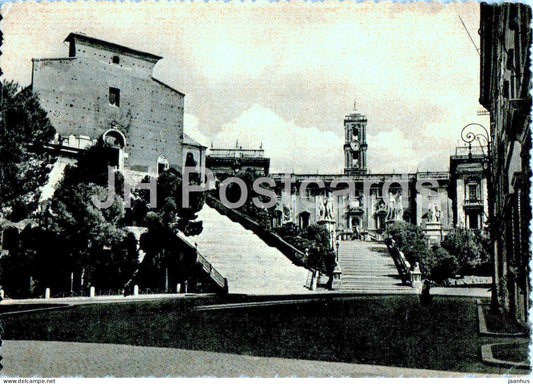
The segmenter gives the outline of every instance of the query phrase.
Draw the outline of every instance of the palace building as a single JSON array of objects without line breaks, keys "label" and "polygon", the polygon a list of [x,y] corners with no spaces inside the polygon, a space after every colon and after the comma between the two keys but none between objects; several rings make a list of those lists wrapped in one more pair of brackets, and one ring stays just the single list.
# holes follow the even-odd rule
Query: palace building
[{"label": "palace building", "polygon": [[[480,168],[484,155],[472,155],[478,148],[458,148],[456,154],[450,157],[450,171],[418,172],[403,174],[376,174],[368,172],[367,153],[371,148],[367,142],[367,117],[355,109],[355,105],[353,111],[344,117],[345,142],[343,146],[345,167],[343,174],[271,174],[276,182],[276,190],[278,201],[272,225],[274,228],[290,221],[302,227],[322,221],[322,208],[326,201],[332,206],[337,233],[344,238],[359,238],[368,236],[380,238],[389,222],[401,220],[421,226],[430,243],[438,244],[451,228],[458,226],[474,229],[483,229],[487,213],[487,189],[486,178]],[[341,193],[348,188],[351,183],[354,191]]]},{"label": "palace building", "polygon": [[512,3],[491,4],[481,3],[480,16],[480,102],[490,113],[490,150],[489,185],[490,217],[491,223],[490,228],[495,275],[495,289],[497,304],[505,309],[510,315],[527,325],[530,307],[530,266],[531,257],[530,240],[531,204],[530,200],[531,182],[530,152],[532,147],[530,126],[532,101],[531,95],[530,48],[532,41],[531,23],[532,19],[532,9],[528,4]]}]

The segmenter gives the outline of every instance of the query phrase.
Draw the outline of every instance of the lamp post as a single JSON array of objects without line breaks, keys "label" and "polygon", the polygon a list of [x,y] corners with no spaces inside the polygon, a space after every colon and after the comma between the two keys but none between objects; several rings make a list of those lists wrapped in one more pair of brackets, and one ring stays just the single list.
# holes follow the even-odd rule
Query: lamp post
[{"label": "lamp post", "polygon": [[[482,125],[478,123],[469,123],[461,129],[461,139],[468,145],[469,151],[469,158],[472,158],[472,143],[477,140],[484,156],[482,162],[482,166],[487,178],[487,184],[489,219],[488,218],[489,235],[491,243],[490,253],[493,269],[491,289],[491,311],[496,312],[499,307],[497,291],[497,274],[496,257],[494,244],[497,234],[497,228],[494,215],[494,203],[495,199],[492,178],[492,158],[491,137],[489,131]],[[487,155],[483,150],[483,145],[481,140],[485,141],[487,145]]]}]

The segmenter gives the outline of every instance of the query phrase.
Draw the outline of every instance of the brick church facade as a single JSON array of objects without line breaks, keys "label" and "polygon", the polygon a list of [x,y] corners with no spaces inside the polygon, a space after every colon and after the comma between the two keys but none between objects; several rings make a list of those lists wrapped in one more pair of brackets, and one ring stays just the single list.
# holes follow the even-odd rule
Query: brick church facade
[{"label": "brick church facade", "polygon": [[205,164],[205,148],[183,133],[184,106],[184,94],[153,77],[153,68],[162,57],[72,32],[65,40],[69,47],[69,57],[33,59],[32,85],[57,132],[54,144],[61,146],[65,153],[81,151],[101,139],[118,149],[117,168],[142,173],[155,173],[162,168],[173,167],[180,170],[187,160],[200,165]]}]

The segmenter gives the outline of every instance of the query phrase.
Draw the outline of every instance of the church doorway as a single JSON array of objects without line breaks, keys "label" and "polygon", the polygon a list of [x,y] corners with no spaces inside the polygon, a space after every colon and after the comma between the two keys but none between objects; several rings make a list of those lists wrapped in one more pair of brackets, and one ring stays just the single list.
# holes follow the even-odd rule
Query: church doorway
[{"label": "church doorway", "polygon": [[310,218],[310,213],[308,212],[301,212],[299,216],[299,224],[301,229],[305,228],[309,226]]},{"label": "church doorway", "polygon": [[169,169],[169,165],[168,158],[163,154],[161,154],[158,158],[157,162],[157,166],[158,174],[162,173],[164,171]]},{"label": "church doorway", "polygon": [[126,143],[126,139],[124,135],[119,131],[115,129],[110,129],[103,134],[102,138],[104,142],[109,148],[109,164],[116,167],[120,170],[122,170],[124,165],[124,150]]}]

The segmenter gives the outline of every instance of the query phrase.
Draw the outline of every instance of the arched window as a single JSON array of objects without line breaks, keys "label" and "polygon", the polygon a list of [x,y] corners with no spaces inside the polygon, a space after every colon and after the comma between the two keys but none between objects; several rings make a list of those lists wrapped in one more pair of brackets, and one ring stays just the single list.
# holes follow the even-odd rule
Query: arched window
[{"label": "arched window", "polygon": [[165,154],[161,154],[158,158],[157,163],[158,174],[164,171],[169,169],[169,164],[168,159]]},{"label": "arched window", "polygon": [[103,137],[104,142],[116,148],[120,148],[120,149],[124,148],[126,144],[126,140],[124,135],[119,131],[115,129],[110,129],[104,133],[102,137]]},{"label": "arched window", "polygon": [[197,165],[197,161],[195,160],[194,155],[192,152],[188,152],[186,155],[185,166],[188,167],[193,167]]}]

